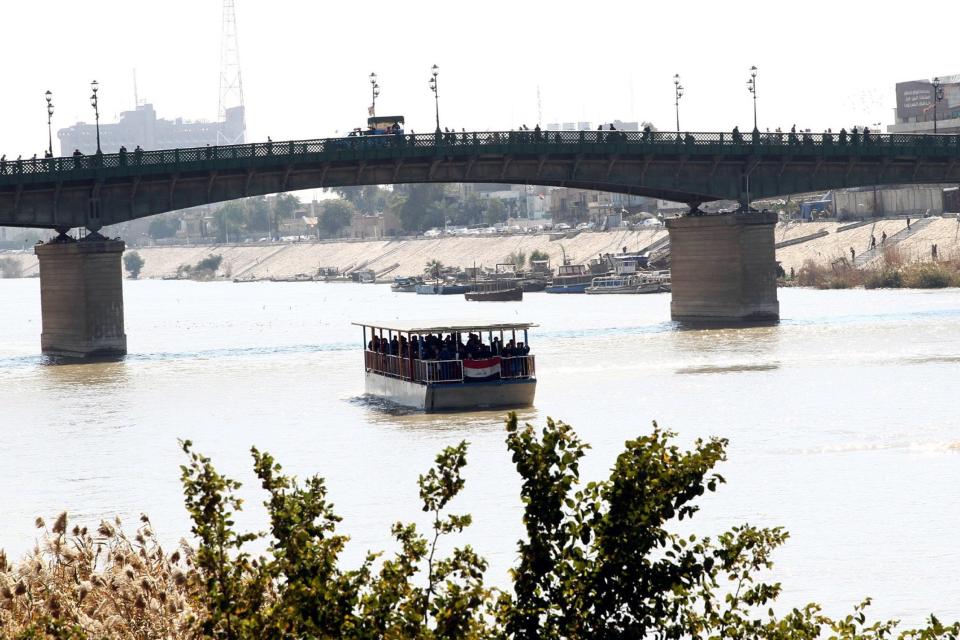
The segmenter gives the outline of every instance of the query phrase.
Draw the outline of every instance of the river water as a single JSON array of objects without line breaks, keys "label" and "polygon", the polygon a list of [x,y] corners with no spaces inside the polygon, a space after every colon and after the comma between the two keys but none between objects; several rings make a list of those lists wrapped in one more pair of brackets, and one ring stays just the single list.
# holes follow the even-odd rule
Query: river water
[{"label": "river water", "polygon": [[392,549],[388,528],[394,520],[421,520],[415,482],[440,448],[466,438],[470,443],[467,488],[453,507],[474,514],[474,524],[465,536],[490,562],[489,580],[503,585],[521,530],[519,484],[504,445],[503,416],[499,411],[439,416],[390,409],[364,400],[360,329],[351,320],[538,322],[530,338],[539,376],[536,405],[520,417],[541,426],[548,415],[569,422],[592,447],[582,468],[585,479],[602,479],[626,440],[649,429],[651,419],[677,432],[681,445],[711,434],[730,438],[729,459],[720,469],[729,482],[706,500],[691,526],[700,533],[716,533],[740,522],[788,528],[792,536],[776,556],[775,577],[784,583],[783,605],[822,601],[830,614],[845,611],[863,596],[875,597],[874,612],[918,623],[930,610],[947,619],[960,619],[960,291],[846,291],[780,290],[782,322],[774,327],[684,331],[669,322],[669,295],[587,297],[529,294],[522,303],[467,303],[461,298],[392,293],[385,286],[308,283],[200,283],[177,281],[126,281],[125,294],[129,356],[121,362],[84,365],[51,365],[38,355],[40,327],[39,281],[0,279],[0,545],[17,558],[34,543],[33,518],[68,510],[76,521],[91,523],[118,514],[130,524],[145,511],[169,544],[190,533],[180,491],[178,438],[190,438],[222,471],[243,481],[247,508],[238,520],[242,527],[265,529],[260,493],[251,470],[250,445],[270,451],[292,474],[323,474],[351,541],[347,562],[355,562],[366,549]]}]

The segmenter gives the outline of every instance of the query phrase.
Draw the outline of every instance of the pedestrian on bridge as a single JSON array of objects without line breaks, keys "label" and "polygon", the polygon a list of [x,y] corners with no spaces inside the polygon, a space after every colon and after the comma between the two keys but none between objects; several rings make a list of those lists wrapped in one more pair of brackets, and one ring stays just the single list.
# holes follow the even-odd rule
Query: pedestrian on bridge
[{"label": "pedestrian on bridge", "polygon": [[910,218],[908,216],[906,219],[906,226],[907,230],[910,230],[911,226]]},{"label": "pedestrian on bridge", "polygon": [[855,260],[855,251],[853,247],[851,246],[849,250],[851,255],[851,262],[854,262]]},{"label": "pedestrian on bridge", "polygon": [[887,238],[887,234],[883,230],[881,237],[881,246],[884,246]]},{"label": "pedestrian on bridge", "polygon": [[874,235],[871,235],[870,250],[872,250],[876,248],[876,239]]}]

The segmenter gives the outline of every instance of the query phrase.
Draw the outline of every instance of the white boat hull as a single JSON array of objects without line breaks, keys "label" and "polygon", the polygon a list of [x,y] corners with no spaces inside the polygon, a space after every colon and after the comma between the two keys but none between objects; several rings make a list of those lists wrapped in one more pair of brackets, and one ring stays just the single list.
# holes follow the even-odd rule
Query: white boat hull
[{"label": "white boat hull", "polygon": [[500,380],[480,382],[420,384],[367,371],[365,379],[366,393],[387,399],[397,404],[423,410],[427,412],[444,411],[465,411],[487,409],[532,406],[535,397],[536,379]]}]

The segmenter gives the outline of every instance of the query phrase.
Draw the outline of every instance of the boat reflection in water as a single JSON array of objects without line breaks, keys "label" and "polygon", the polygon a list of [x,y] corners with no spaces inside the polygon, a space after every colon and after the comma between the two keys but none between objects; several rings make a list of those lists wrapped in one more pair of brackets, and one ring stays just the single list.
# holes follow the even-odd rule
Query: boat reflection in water
[{"label": "boat reflection in water", "polygon": [[385,323],[353,323],[363,328],[366,392],[398,404],[428,411],[468,411],[491,408],[525,407],[533,404],[536,387],[535,358],[529,354],[528,333],[533,323],[473,324],[446,326],[414,326]]}]

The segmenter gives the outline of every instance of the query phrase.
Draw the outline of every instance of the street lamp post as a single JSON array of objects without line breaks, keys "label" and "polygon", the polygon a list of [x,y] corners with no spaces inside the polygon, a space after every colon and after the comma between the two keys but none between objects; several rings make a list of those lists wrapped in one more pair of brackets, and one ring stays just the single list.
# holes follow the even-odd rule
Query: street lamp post
[{"label": "street lamp post", "polygon": [[52,103],[52,93],[48,90],[45,94],[46,104],[47,102],[48,126],[48,146],[47,157],[53,157],[52,146],[52,116],[54,111],[54,107]]},{"label": "street lamp post", "polygon": [[677,133],[680,134],[679,117],[679,100],[683,95],[683,87],[680,83],[680,78],[679,74],[674,74],[675,94],[676,120]]},{"label": "street lamp post", "polygon": [[751,66],[750,70],[751,76],[747,83],[748,90],[752,93],[753,97],[754,130],[754,131],[758,131],[757,122],[757,97],[756,86],[757,66]]},{"label": "street lamp post", "polygon": [[934,134],[937,134],[937,111],[938,103],[944,98],[944,91],[938,77],[935,77],[932,84],[933,88],[934,124]]},{"label": "street lamp post", "polygon": [[91,104],[94,109],[95,113],[96,130],[97,154],[102,155],[100,140],[99,123],[98,98],[97,92],[99,88],[98,83],[95,79],[91,84],[92,94],[90,100]]},{"label": "street lamp post", "polygon": [[438,67],[435,63],[432,67],[432,76],[429,82],[429,87],[435,95],[436,125],[436,131],[440,132],[439,119],[438,96]]},{"label": "street lamp post", "polygon": [[372,103],[370,113],[371,116],[375,116],[375,105],[376,99],[379,95],[380,91],[380,88],[377,82],[377,77],[376,73],[372,72],[369,76],[369,80],[371,85],[372,95]]}]

